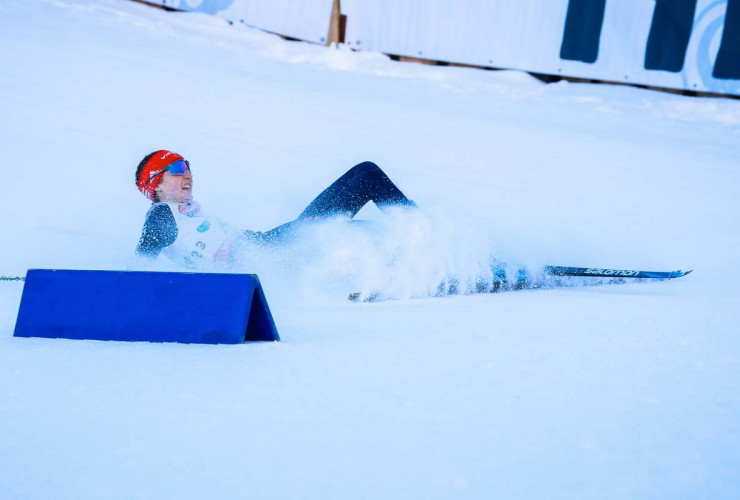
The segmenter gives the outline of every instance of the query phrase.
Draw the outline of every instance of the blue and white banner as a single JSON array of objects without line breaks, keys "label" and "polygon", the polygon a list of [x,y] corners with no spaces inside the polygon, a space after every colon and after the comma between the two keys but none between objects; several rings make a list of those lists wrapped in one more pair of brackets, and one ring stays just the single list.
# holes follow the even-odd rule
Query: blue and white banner
[{"label": "blue and white banner", "polygon": [[398,55],[559,75],[691,90],[740,95],[740,0],[452,0],[341,0],[342,12],[347,15],[346,41],[353,47]]}]

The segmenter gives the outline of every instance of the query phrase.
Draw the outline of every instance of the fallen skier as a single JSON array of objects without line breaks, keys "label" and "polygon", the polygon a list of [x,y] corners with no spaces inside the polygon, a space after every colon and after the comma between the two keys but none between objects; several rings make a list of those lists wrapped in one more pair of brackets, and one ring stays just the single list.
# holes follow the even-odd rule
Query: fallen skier
[{"label": "fallen skier", "polygon": [[162,253],[171,260],[192,269],[230,266],[247,245],[274,245],[290,241],[297,229],[315,222],[338,216],[352,218],[371,200],[382,210],[392,207],[415,207],[414,203],[408,199],[377,165],[371,162],[364,162],[354,166],[316,197],[296,219],[268,231],[260,232],[246,230],[234,231],[221,221],[207,215],[193,199],[193,181],[189,163],[179,154],[165,150],[159,150],[144,157],[137,168],[135,179],[138,189],[153,203],[147,214],[140,239],[136,250],[138,254],[150,258],[156,258]]},{"label": "fallen skier", "polygon": [[[408,199],[378,166],[371,162],[363,162],[351,168],[315,198],[296,219],[264,232],[231,229],[219,219],[207,215],[193,198],[193,181],[189,163],[180,155],[171,151],[159,150],[144,157],[137,168],[135,181],[138,189],[153,203],[147,214],[136,252],[142,256],[155,260],[161,253],[176,263],[192,270],[230,269],[251,246],[275,246],[294,241],[299,230],[332,217],[352,218],[371,200],[383,211],[391,207],[415,207],[414,202]],[[551,283],[559,284],[562,277],[583,277],[621,279],[628,278],[670,279],[683,276],[691,271],[657,272],[613,269],[546,266],[533,273],[523,269],[507,273],[503,264],[490,260],[491,275],[483,280],[476,282],[470,291],[485,292],[514,289],[547,287]],[[464,293],[455,278],[440,285],[439,294]]]}]

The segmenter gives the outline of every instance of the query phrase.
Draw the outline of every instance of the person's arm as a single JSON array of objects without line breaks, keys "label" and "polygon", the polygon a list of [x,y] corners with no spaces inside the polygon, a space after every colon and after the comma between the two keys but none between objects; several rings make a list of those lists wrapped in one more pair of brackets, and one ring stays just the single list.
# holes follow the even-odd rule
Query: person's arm
[{"label": "person's arm", "polygon": [[155,259],[164,248],[174,243],[178,233],[176,222],[169,206],[163,203],[154,205],[147,214],[140,240],[136,249],[137,254],[143,256]]}]

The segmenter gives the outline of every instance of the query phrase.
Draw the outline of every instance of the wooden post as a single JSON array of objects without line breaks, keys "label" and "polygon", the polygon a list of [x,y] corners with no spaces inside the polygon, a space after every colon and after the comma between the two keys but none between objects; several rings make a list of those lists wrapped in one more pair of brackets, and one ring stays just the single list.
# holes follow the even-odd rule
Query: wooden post
[{"label": "wooden post", "polygon": [[338,44],[345,42],[346,23],[347,15],[341,15],[340,0],[334,0],[332,8],[328,37],[326,45],[328,46],[334,43]]}]

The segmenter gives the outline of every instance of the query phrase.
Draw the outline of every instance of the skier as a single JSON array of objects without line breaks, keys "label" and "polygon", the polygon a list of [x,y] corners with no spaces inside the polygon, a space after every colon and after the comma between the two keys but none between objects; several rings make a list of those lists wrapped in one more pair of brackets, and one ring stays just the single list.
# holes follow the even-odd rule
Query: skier
[{"label": "skier", "polygon": [[382,210],[395,206],[414,207],[414,202],[408,199],[376,164],[367,161],[354,166],[316,197],[296,219],[265,232],[247,231],[234,231],[221,221],[204,213],[192,194],[193,181],[189,162],[173,151],[159,150],[145,156],[136,169],[135,182],[140,192],[153,202],[146,216],[141,236],[136,250],[139,255],[155,259],[161,252],[173,261],[194,269],[212,266],[229,266],[246,246],[279,244],[289,241],[295,230],[311,222],[334,216],[354,217],[365,204],[372,200]]}]

